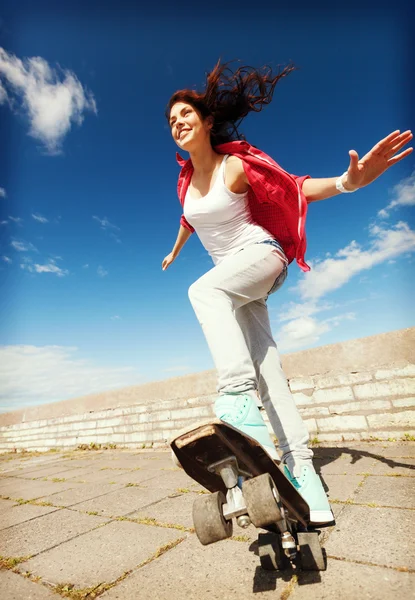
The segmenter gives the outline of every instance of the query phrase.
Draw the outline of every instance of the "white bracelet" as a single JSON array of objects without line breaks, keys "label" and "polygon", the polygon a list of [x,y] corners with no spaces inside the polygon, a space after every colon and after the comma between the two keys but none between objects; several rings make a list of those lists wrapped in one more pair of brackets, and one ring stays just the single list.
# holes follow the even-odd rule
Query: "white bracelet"
[{"label": "white bracelet", "polygon": [[345,172],[339,177],[338,178],[335,185],[337,190],[342,193],[352,193],[356,191],[357,191],[358,187],[354,190],[348,190],[345,188],[344,188],[342,180],[345,175],[347,175],[347,172]]}]

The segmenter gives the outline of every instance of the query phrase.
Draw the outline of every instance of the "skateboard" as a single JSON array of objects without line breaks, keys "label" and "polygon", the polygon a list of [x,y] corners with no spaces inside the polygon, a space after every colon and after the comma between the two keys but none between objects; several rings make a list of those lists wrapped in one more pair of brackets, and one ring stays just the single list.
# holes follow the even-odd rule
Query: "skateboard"
[{"label": "skateboard", "polygon": [[196,534],[201,544],[206,545],[231,537],[233,530],[233,519],[242,528],[246,528],[252,523],[255,527],[266,531],[258,535],[258,547],[261,565],[265,570],[280,570],[289,567],[290,563],[299,563],[303,570],[325,570],[326,562],[319,540],[319,532],[309,527],[310,514],[308,505],[264,448],[254,439],[221,420],[211,420],[180,432],[170,443],[175,460],[188,475],[211,493],[197,496],[193,506],[193,521]]}]

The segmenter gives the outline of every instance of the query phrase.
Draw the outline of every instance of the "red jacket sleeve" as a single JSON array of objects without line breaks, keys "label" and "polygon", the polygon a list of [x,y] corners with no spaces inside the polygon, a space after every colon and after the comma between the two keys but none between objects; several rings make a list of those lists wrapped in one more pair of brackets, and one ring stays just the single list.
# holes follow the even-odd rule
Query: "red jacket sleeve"
[{"label": "red jacket sleeve", "polygon": [[192,233],[195,231],[194,229],[188,222],[185,218],[184,215],[182,215],[180,221],[180,225],[187,229]]},{"label": "red jacket sleeve", "polygon": [[296,180],[301,190],[303,185],[303,184],[306,179],[310,178],[310,176],[308,175],[302,176],[298,176],[291,174],[290,175]]}]

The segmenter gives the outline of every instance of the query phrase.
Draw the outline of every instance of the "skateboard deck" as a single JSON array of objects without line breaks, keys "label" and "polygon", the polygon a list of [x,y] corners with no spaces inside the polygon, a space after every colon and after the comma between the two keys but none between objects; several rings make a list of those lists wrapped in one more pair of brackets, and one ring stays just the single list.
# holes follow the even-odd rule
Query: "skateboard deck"
[{"label": "skateboard deck", "polygon": [[308,504],[302,497],[262,446],[254,439],[221,420],[211,420],[194,426],[180,433],[170,442],[171,448],[185,472],[193,479],[211,492],[221,492],[226,495],[227,489],[220,475],[209,467],[227,458],[236,457],[239,473],[248,479],[268,473],[271,477],[275,484],[286,512],[291,520],[299,522],[302,526],[307,527],[310,517]]}]

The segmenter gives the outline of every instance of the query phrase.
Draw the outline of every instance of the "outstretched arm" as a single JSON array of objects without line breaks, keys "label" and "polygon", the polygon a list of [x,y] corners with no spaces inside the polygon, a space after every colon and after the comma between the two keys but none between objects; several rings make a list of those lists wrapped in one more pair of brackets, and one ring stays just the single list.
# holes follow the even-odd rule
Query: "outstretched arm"
[{"label": "outstretched arm", "polygon": [[[402,148],[411,140],[413,136],[410,130],[402,133],[398,130],[393,132],[375,145],[363,158],[359,159],[358,153],[354,150],[349,150],[350,162],[347,172],[342,177],[342,183],[345,189],[349,191],[354,191],[371,183],[390,167],[409,155],[413,150],[413,148],[409,148],[401,152]],[[302,188],[308,202],[323,200],[339,194],[336,185],[337,177],[330,178],[309,178],[304,181]]]},{"label": "outstretched arm", "polygon": [[162,263],[162,271],[166,270],[170,265],[178,256],[182,248],[191,235],[193,233],[188,229],[180,225],[178,235],[172,251],[170,254],[165,257]]}]

